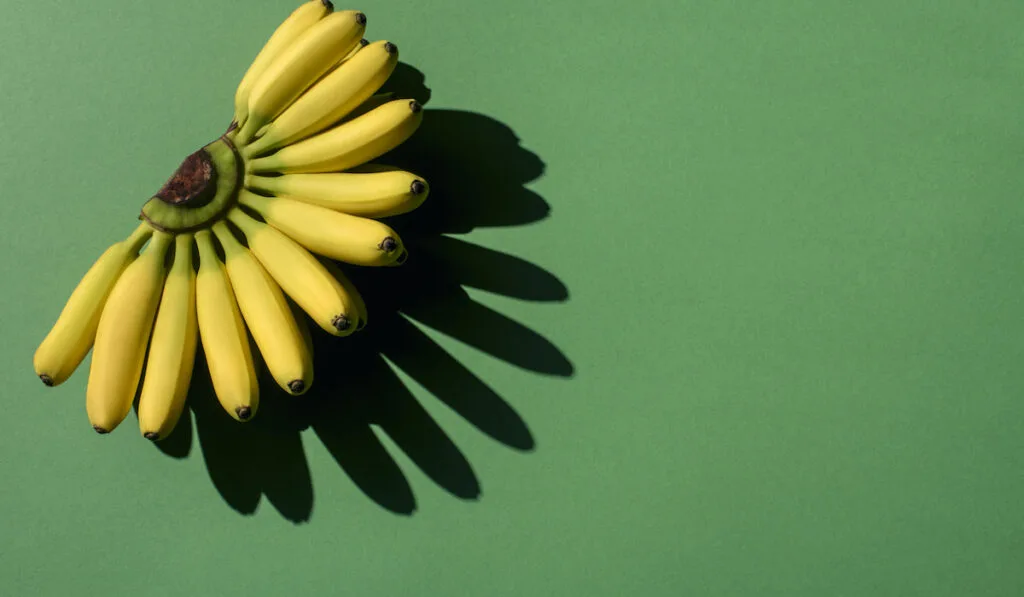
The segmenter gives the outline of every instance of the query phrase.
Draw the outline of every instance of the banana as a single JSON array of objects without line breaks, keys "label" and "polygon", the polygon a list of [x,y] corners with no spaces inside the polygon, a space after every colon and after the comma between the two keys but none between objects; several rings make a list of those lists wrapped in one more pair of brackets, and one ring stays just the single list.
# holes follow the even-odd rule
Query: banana
[{"label": "banana", "polygon": [[315,253],[354,265],[369,266],[381,266],[398,264],[405,260],[407,254],[397,233],[383,222],[337,212],[321,207],[286,198],[269,198],[243,190],[239,194],[239,202],[260,214],[268,223],[311,251]]},{"label": "banana", "polygon": [[139,225],[130,237],[107,248],[93,264],[81,279],[63,308],[55,323],[34,354],[33,363],[36,374],[44,384],[51,387],[59,385],[68,379],[78,367],[93,346],[100,317],[109,294],[125,268],[137,258],[139,250],[154,230],[144,223]]},{"label": "banana", "polygon": [[321,19],[311,26],[282,51],[255,81],[249,94],[247,119],[237,135],[237,141],[243,145],[249,142],[258,130],[277,116],[359,44],[365,30],[366,18],[362,12],[348,10],[335,12]]},{"label": "banana", "polygon": [[270,155],[253,159],[254,155],[247,146],[242,152],[248,160],[249,173],[302,173],[343,171],[370,161],[393,149],[408,139],[418,128],[422,120],[422,107],[417,101],[401,99],[386,103],[358,117],[320,134],[284,147]]},{"label": "banana", "polygon": [[215,393],[223,408],[238,421],[248,421],[256,414],[259,404],[259,389],[247,333],[228,277],[215,249],[211,232],[207,229],[195,233],[200,255],[200,268],[197,276],[196,297],[198,326]]},{"label": "banana", "polygon": [[285,197],[353,215],[371,218],[381,218],[407,213],[419,207],[429,195],[429,186],[425,180],[409,172],[394,169],[372,173],[289,174],[276,177],[248,175],[245,181],[246,188],[281,197]]},{"label": "banana", "polygon": [[341,123],[347,122],[365,114],[374,109],[396,99],[395,93],[390,91],[375,94],[361,104],[341,119]]},{"label": "banana", "polygon": [[163,439],[173,431],[183,411],[192,377],[198,338],[196,307],[196,277],[193,267],[192,234],[181,234],[175,237],[175,251],[172,265],[165,282],[153,330],[138,409],[139,429],[146,438],[155,441]]},{"label": "banana", "polygon": [[141,256],[127,267],[110,293],[102,312],[97,329],[87,390],[86,404],[89,420],[98,433],[108,433],[118,426],[130,411],[136,392],[165,277],[165,258],[172,236],[161,232],[154,232],[150,243]]},{"label": "banana", "polygon": [[364,47],[318,82],[285,110],[267,126],[261,137],[250,144],[246,151],[251,155],[261,155],[271,150],[318,133],[339,120],[367,100],[384,84],[396,67],[398,60],[398,47],[388,41],[378,41]]},{"label": "banana", "polygon": [[235,120],[241,127],[248,117],[250,93],[255,83],[274,61],[300,36],[322,19],[333,12],[333,6],[329,0],[310,0],[296,8],[278,27],[254,59],[237,88],[235,98]]},{"label": "banana", "polygon": [[302,395],[311,386],[313,378],[312,358],[286,299],[280,288],[250,251],[239,243],[225,222],[221,221],[214,225],[213,230],[224,249],[226,269],[243,317],[271,374],[282,389],[293,395]]},{"label": "banana", "polygon": [[356,331],[362,330],[368,324],[368,312],[366,304],[363,298],[356,287],[350,280],[334,262],[328,259],[322,257],[318,257],[318,261],[325,267],[332,277],[339,282],[351,298],[354,311],[358,320],[356,327]]},{"label": "banana", "polygon": [[234,208],[228,214],[229,220],[241,229],[246,237],[250,249],[265,268],[267,272],[294,301],[325,331],[336,336],[348,336],[359,327],[359,311],[356,300],[337,279],[332,276],[314,256],[296,242],[274,228],[249,216],[238,208]]},{"label": "banana", "polygon": [[357,54],[362,48],[366,47],[370,43],[367,39],[363,38],[354,48],[339,61],[339,65],[343,64]]}]

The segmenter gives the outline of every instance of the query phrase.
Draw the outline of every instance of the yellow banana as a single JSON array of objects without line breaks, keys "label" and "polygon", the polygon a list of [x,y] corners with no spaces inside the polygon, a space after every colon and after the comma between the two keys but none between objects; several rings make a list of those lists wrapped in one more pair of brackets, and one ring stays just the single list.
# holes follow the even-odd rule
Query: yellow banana
[{"label": "yellow banana", "polygon": [[386,171],[367,173],[288,174],[275,177],[248,175],[245,182],[247,188],[281,197],[285,197],[353,215],[372,218],[388,217],[409,212],[419,207],[429,195],[429,185],[421,178],[409,172],[395,169]]},{"label": "yellow banana", "polygon": [[271,150],[318,133],[339,120],[372,96],[390,76],[398,62],[398,47],[388,41],[379,41],[370,44],[355,53],[352,57],[328,74],[300,97],[268,125],[260,138],[252,142],[245,151],[250,155],[261,155]]},{"label": "yellow banana", "polygon": [[352,10],[335,12],[323,18],[310,27],[285,49],[276,58],[256,80],[249,95],[247,120],[235,138],[241,144],[247,144],[259,129],[276,117],[345,56],[359,43],[365,30],[366,18],[363,13]]},{"label": "yellow banana", "polygon": [[77,368],[93,346],[100,317],[108,296],[125,268],[137,258],[139,250],[154,230],[143,222],[130,237],[107,248],[84,275],[70,296],[53,326],[35,352],[33,359],[34,368],[37,375],[46,386],[56,386],[67,380]]},{"label": "yellow banana", "polygon": [[353,49],[340,60],[338,64],[343,64],[349,60],[359,52],[362,48],[366,47],[370,43],[367,39],[363,38]]},{"label": "yellow banana", "polygon": [[402,262],[407,255],[396,232],[384,223],[374,220],[346,214],[287,198],[273,198],[257,195],[243,189],[239,194],[239,203],[256,211],[272,226],[315,253],[354,265],[369,266],[391,265]]},{"label": "yellow banana", "polygon": [[198,326],[215,393],[223,408],[238,421],[249,421],[257,412],[259,401],[259,390],[246,328],[237,305],[229,279],[215,249],[211,233],[208,229],[195,233],[200,255],[200,268],[197,276],[196,297]]},{"label": "yellow banana", "polygon": [[172,265],[165,282],[153,330],[138,409],[139,429],[146,438],[155,441],[167,437],[174,429],[183,411],[192,377],[197,345],[198,333],[196,309],[196,277],[193,267],[192,234],[181,234],[175,237],[175,251]]},{"label": "yellow banana", "polygon": [[341,284],[345,291],[351,298],[352,305],[358,321],[356,327],[356,331],[361,330],[368,324],[368,312],[365,301],[355,286],[334,262],[326,258],[319,257],[318,260],[330,274],[335,279]]},{"label": "yellow banana", "polygon": [[97,330],[88,383],[86,403],[89,420],[98,433],[108,433],[118,426],[130,411],[136,392],[165,277],[165,258],[172,236],[161,232],[154,232],[150,243],[139,258],[127,267],[110,293],[102,312]]},{"label": "yellow banana", "polygon": [[335,336],[346,336],[354,332],[359,326],[357,302],[341,283],[331,275],[317,259],[300,245],[276,229],[249,216],[235,207],[227,214],[230,221],[240,228],[246,237],[250,249],[271,276],[280,286],[322,329]]},{"label": "yellow banana", "polygon": [[250,159],[248,165],[250,173],[276,172],[281,173],[332,172],[343,171],[375,159],[406,141],[418,128],[422,120],[422,107],[417,101],[401,99],[386,103],[358,117],[320,134],[287,146],[270,155],[253,159],[255,155],[243,148],[243,154]]},{"label": "yellow banana", "polygon": [[252,62],[237,88],[235,98],[235,120],[240,126],[245,124],[249,110],[249,96],[254,84],[273,62],[302,34],[333,11],[333,6],[329,0],[309,0],[298,7],[279,25]]},{"label": "yellow banana", "polygon": [[284,294],[252,253],[240,244],[224,221],[214,224],[213,230],[224,250],[226,269],[243,317],[271,374],[282,389],[293,395],[301,395],[307,391],[313,380],[313,368],[312,359]]}]

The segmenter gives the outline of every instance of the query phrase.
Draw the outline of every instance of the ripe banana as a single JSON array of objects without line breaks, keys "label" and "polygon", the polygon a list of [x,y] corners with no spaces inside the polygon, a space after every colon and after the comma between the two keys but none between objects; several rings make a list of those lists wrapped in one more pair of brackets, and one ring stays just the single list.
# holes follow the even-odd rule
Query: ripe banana
[{"label": "ripe banana", "polygon": [[259,402],[259,390],[245,325],[240,314],[232,288],[224,268],[215,250],[211,233],[208,229],[199,231],[195,235],[200,255],[200,268],[197,277],[196,295],[198,324],[202,344],[216,395],[223,408],[237,421],[246,421],[256,414]]},{"label": "ripe banana", "polygon": [[227,272],[243,317],[271,374],[282,389],[293,395],[300,395],[306,392],[312,384],[313,376],[312,358],[285,297],[280,288],[250,251],[239,243],[225,222],[221,221],[214,225],[213,230],[225,252],[225,261]]},{"label": "ripe banana", "polygon": [[398,62],[398,47],[388,41],[378,41],[364,47],[318,82],[268,125],[260,138],[252,142],[246,150],[251,155],[261,155],[271,150],[318,133],[335,123],[368,99],[379,89],[390,76]]},{"label": "ripe banana", "polygon": [[108,433],[118,426],[130,411],[136,392],[165,277],[165,258],[172,236],[155,231],[150,242],[139,258],[127,267],[116,283],[107,300],[102,312],[97,330],[88,383],[86,403],[88,416],[93,427],[98,433]]},{"label": "ripe banana", "polygon": [[145,438],[156,441],[167,437],[175,427],[183,411],[192,377],[197,345],[198,333],[196,309],[196,276],[193,267],[193,235],[181,234],[175,237],[175,251],[172,265],[165,282],[153,330],[138,408],[139,429]]},{"label": "ripe banana", "polygon": [[239,194],[239,203],[257,212],[271,225],[315,253],[354,265],[369,266],[383,266],[401,263],[407,255],[397,233],[384,223],[371,219],[354,216],[286,198],[269,198],[243,190]]},{"label": "ripe banana", "polygon": [[348,336],[359,327],[359,311],[357,301],[336,278],[332,276],[314,256],[296,242],[273,227],[256,220],[236,207],[228,213],[229,220],[241,229],[247,240],[250,249],[270,275],[291,298],[325,331],[336,336]]},{"label": "ripe banana", "polygon": [[244,125],[249,111],[249,97],[254,84],[275,60],[279,56],[300,36],[316,23],[333,12],[333,4],[328,0],[309,0],[298,7],[281,23],[259,52],[240,82],[235,95],[235,121],[240,126]]},{"label": "ripe banana", "polygon": [[318,260],[330,274],[331,276],[339,282],[349,297],[351,297],[352,307],[358,319],[356,327],[356,331],[362,330],[368,324],[368,312],[366,304],[363,298],[356,287],[334,262],[326,258],[318,257]]},{"label": "ripe banana", "polygon": [[402,99],[386,103],[358,117],[320,134],[287,146],[270,155],[253,159],[256,155],[247,147],[241,152],[248,160],[248,173],[276,172],[281,173],[302,173],[343,171],[375,159],[406,141],[417,129],[422,120],[422,107],[417,101]]},{"label": "ripe banana", "polygon": [[249,142],[258,130],[276,117],[361,42],[367,19],[363,13],[352,10],[335,12],[323,18],[311,26],[282,51],[256,80],[249,94],[247,119],[235,138],[243,145]]},{"label": "ripe banana", "polygon": [[55,323],[34,354],[33,363],[36,374],[46,386],[57,386],[67,380],[80,364],[93,345],[99,320],[108,296],[124,269],[137,258],[139,250],[152,233],[152,228],[141,223],[130,237],[107,248],[84,275],[69,298]]},{"label": "ripe banana", "polygon": [[396,169],[370,173],[287,174],[275,177],[248,175],[245,182],[247,188],[281,197],[285,197],[353,215],[371,218],[381,218],[407,213],[419,207],[429,194],[429,187],[425,180],[412,173]]}]

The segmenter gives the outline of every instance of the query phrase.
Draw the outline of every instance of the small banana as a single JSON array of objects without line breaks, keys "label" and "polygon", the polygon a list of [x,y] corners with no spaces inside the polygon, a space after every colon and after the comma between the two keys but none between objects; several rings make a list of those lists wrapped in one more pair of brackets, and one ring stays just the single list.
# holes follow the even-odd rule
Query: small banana
[{"label": "small banana", "polygon": [[36,374],[46,386],[57,386],[67,380],[78,367],[93,346],[101,313],[111,291],[125,268],[137,258],[139,250],[154,230],[146,224],[140,224],[130,237],[107,248],[84,275],[70,296],[53,326],[35,352],[33,362]]},{"label": "small banana", "polygon": [[311,26],[281,52],[256,80],[249,94],[247,119],[235,138],[243,145],[249,142],[257,131],[276,117],[352,50],[361,41],[367,20],[363,13],[352,10],[335,12],[321,19]]},{"label": "small banana", "polygon": [[172,237],[166,233],[154,232],[151,241],[140,257],[125,269],[110,294],[103,309],[97,330],[88,383],[86,402],[88,417],[95,430],[100,433],[108,433],[118,426],[130,411],[137,389],[154,320],[160,299],[165,276],[165,259]]},{"label": "small banana", "polygon": [[282,389],[293,395],[301,395],[309,389],[313,380],[313,369],[312,358],[285,297],[280,288],[250,251],[239,243],[225,222],[221,221],[214,225],[213,230],[224,249],[226,269],[243,317],[271,374]]},{"label": "small banana", "polygon": [[172,265],[165,282],[153,330],[138,408],[138,416],[141,433],[148,439],[155,441],[165,438],[173,431],[183,411],[192,377],[198,338],[196,307],[196,276],[193,267],[192,234],[181,234],[175,237],[175,251]]},{"label": "small banana", "polygon": [[359,328],[359,313],[358,302],[337,279],[333,277],[317,259],[299,244],[271,226],[258,221],[234,207],[228,214],[229,220],[241,229],[246,237],[250,249],[271,276],[291,299],[295,301],[324,331],[336,336],[348,336]]},{"label": "small banana", "polygon": [[368,173],[289,174],[275,177],[252,175],[247,176],[245,182],[247,188],[281,197],[285,197],[353,215],[371,218],[382,218],[406,213],[416,209],[424,202],[429,193],[429,186],[424,179],[415,174],[397,169]]},{"label": "small banana", "polygon": [[251,155],[261,155],[271,150],[318,133],[339,120],[367,100],[384,84],[396,67],[398,60],[398,47],[388,41],[378,41],[364,47],[318,82],[278,116],[266,127],[261,137],[250,144],[246,151]]},{"label": "small banana", "polygon": [[333,4],[328,0],[309,0],[298,7],[279,25],[252,62],[237,88],[235,98],[235,120],[240,126],[245,124],[249,110],[249,96],[254,84],[275,60],[279,56],[300,36],[315,24],[333,12]]},{"label": "small banana", "polygon": [[238,421],[249,421],[257,412],[259,401],[259,390],[247,333],[229,279],[215,249],[211,232],[207,229],[195,233],[200,255],[200,268],[197,277],[196,294],[198,326],[215,393],[223,408]]},{"label": "small banana", "polygon": [[401,99],[386,103],[358,117],[320,134],[282,148],[270,155],[253,159],[254,155],[247,147],[241,151],[248,159],[248,173],[303,173],[343,171],[375,159],[406,141],[418,128],[422,120],[422,107],[417,101]]},{"label": "small banana", "polygon": [[354,216],[286,198],[269,198],[243,190],[239,194],[239,203],[256,211],[272,226],[315,253],[354,265],[369,266],[381,266],[399,264],[406,258],[407,254],[397,233],[384,223],[371,219]]}]

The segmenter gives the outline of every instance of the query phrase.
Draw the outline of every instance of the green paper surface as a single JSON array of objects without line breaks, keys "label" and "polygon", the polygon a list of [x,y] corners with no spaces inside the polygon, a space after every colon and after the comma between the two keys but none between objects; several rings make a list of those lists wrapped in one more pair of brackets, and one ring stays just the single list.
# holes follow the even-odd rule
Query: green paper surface
[{"label": "green paper surface", "polygon": [[1024,594],[1024,283],[1019,264],[1024,242],[1023,3],[905,0],[668,1],[366,2],[369,38],[396,42],[402,62],[394,87],[427,101],[423,128],[394,159],[429,178],[433,192],[421,212],[400,221],[413,254],[405,268],[352,274],[368,291],[371,324],[359,339],[335,340],[318,331],[315,388],[300,400],[281,396],[264,376],[265,403],[253,424],[234,424],[212,400],[206,369],[200,364],[185,427],[160,450],[141,437],[134,413],[109,437],[93,433],[83,408],[89,361],[62,387],[45,389],[32,374],[32,355],[84,271],[107,245],[131,233],[139,210],[186,156],[222,133],[230,121],[235,86],[265,40],[296,2],[98,1],[71,3],[5,2],[0,27],[0,300],[3,433],[0,437],[0,594],[11,596],[191,595],[700,596],[1015,596]]}]

